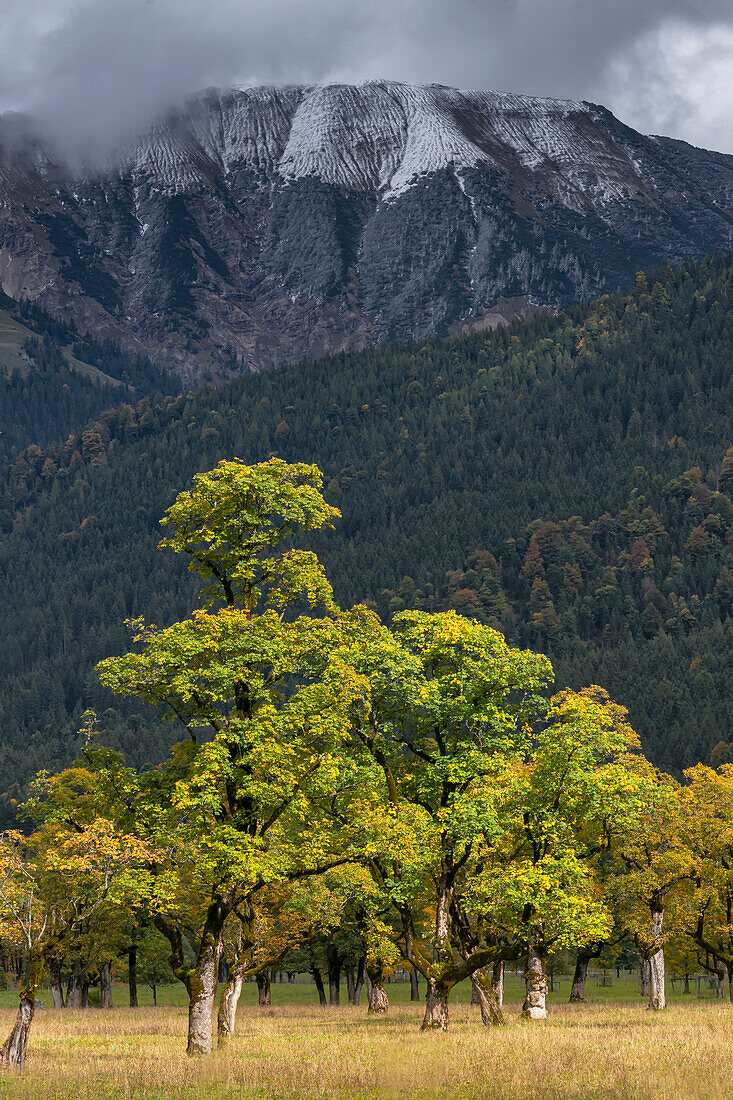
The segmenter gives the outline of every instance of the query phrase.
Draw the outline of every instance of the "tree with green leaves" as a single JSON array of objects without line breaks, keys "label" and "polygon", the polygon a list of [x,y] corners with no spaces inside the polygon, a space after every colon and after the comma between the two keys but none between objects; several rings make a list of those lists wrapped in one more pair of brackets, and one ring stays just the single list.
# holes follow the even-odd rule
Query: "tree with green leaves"
[{"label": "tree with green leaves", "polygon": [[604,890],[598,861],[637,823],[644,807],[645,787],[638,738],[628,723],[625,709],[612,702],[604,690],[596,686],[577,692],[566,690],[552,698],[543,721],[528,733],[523,755],[515,761],[505,792],[507,842],[499,850],[499,862],[474,885],[486,921],[493,912],[504,925],[524,927],[527,942],[526,993],[523,1011],[527,1018],[542,1019],[546,1017],[546,958],[549,951],[606,942],[613,929],[613,916]]},{"label": "tree with green leaves", "polygon": [[57,776],[41,776],[31,806],[41,823],[27,835],[17,830],[0,833],[0,938],[18,947],[26,958],[26,970],[16,1022],[0,1049],[0,1065],[23,1067],[36,1004],[36,996],[46,959],[74,940],[92,919],[105,923],[105,917],[126,906],[146,891],[151,869],[157,865],[158,854],[145,842],[125,834],[108,818],[87,812],[89,791],[95,786],[95,777],[81,769],[71,769]]},{"label": "tree with green leaves", "polygon": [[541,692],[552,676],[547,658],[510,648],[498,631],[451,613],[402,612],[390,632],[366,612],[364,627],[348,659],[370,679],[370,703],[355,716],[354,731],[366,776],[365,789],[378,795],[375,805],[360,804],[365,838],[373,824],[373,846],[368,862],[379,890],[400,917],[396,932],[405,957],[428,982],[424,1028],[446,1028],[449,991],[458,982],[472,975],[485,1023],[501,1020],[487,967],[511,959],[527,957],[527,1015],[544,1017],[544,958],[548,950],[607,937],[613,923],[594,864],[615,833],[628,828],[641,809],[641,785],[636,766],[639,744],[622,711],[600,688],[561,693],[548,703]]},{"label": "tree with green leaves", "polygon": [[350,664],[370,680],[370,703],[354,714],[353,726],[366,792],[375,792],[372,804],[363,796],[355,806],[361,815],[365,857],[380,892],[398,916],[399,945],[407,961],[426,978],[427,987],[424,1029],[447,1027],[449,991],[458,983],[500,957],[505,945],[482,943],[466,929],[464,901],[467,889],[486,862],[486,851],[505,828],[498,814],[499,793],[510,762],[526,737],[526,729],[546,708],[540,692],[552,675],[548,660],[540,656],[511,649],[497,631],[452,612],[432,615],[421,612],[400,612],[391,632],[365,611],[362,630],[347,653]]},{"label": "tree with green leaves", "polygon": [[693,860],[688,888],[676,901],[674,924],[682,932],[688,950],[694,945],[701,966],[716,973],[724,966],[727,973],[729,999],[733,1004],[733,765],[725,764],[715,770],[701,764],[684,772],[686,781],[680,791],[680,832]]},{"label": "tree with green leaves", "polygon": [[[328,529],[339,515],[321,496],[321,475],[316,467],[274,459],[251,467],[233,460],[195,477],[192,489],[180,494],[162,521],[169,532],[160,545],[190,557],[190,567],[203,581],[199,607],[186,619],[164,628],[135,622],[136,651],[100,663],[100,680],[116,693],[153,704],[181,723],[189,739],[176,747],[170,762],[144,774],[135,774],[108,756],[100,758],[104,779],[124,826],[166,852],[148,902],[154,925],[169,940],[173,973],[186,987],[189,998],[188,1052],[201,1055],[212,1051],[214,1001],[225,926],[231,916],[248,921],[257,895],[267,887],[317,874],[348,859],[349,839],[319,809],[349,765],[342,752],[352,710],[366,694],[367,683],[337,656],[351,619],[335,607],[331,588],[315,555],[292,545],[298,533]],[[185,958],[184,937],[197,946],[194,966]]]},{"label": "tree with green leaves", "polygon": [[649,1007],[656,1011],[666,1009],[664,946],[672,930],[665,927],[665,914],[695,870],[695,856],[684,834],[680,785],[671,777],[654,769],[640,757],[639,766],[645,779],[645,796],[641,813],[622,834],[615,849],[614,868],[607,877],[606,886],[612,898],[618,921],[633,939],[641,958],[649,964]]}]

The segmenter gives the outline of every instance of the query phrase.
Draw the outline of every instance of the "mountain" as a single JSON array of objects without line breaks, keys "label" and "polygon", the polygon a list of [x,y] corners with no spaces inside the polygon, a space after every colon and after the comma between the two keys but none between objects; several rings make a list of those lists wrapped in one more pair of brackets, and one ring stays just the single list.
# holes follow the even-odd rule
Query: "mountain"
[{"label": "mountain", "polygon": [[178,379],[141,356],[123,352],[113,344],[82,335],[70,325],[56,320],[29,302],[16,302],[0,292],[0,462],[12,461],[29,444],[45,445],[61,441],[93,417],[113,406],[137,401],[145,395],[177,392],[181,388]]},{"label": "mountain", "polygon": [[560,684],[602,683],[625,706],[656,764],[674,771],[733,744],[733,313],[733,256],[718,255],[706,263],[637,276],[634,291],[461,338],[409,342],[293,365],[156,402],[150,399],[106,413],[55,448],[28,448],[0,477],[0,756],[5,786],[24,783],[39,767],[56,767],[74,756],[81,714],[90,705],[98,711],[105,740],[122,748],[137,765],[158,757],[180,733],[153,714],[103,692],[92,670],[97,660],[130,648],[125,619],[141,616],[162,626],[189,613],[196,585],[183,560],[157,549],[160,516],[195,473],[233,455],[255,463],[275,453],[291,461],[317,462],[325,472],[326,498],[343,512],[337,530],[313,539],[343,607],[367,598],[385,618],[406,606],[453,607],[497,625],[512,642],[550,653]]},{"label": "mountain", "polygon": [[137,353],[143,351],[188,380],[199,381],[382,341],[479,329],[544,306],[553,309],[630,284],[636,268],[729,248],[733,242],[733,157],[638,133],[592,103],[376,81],[357,86],[257,88],[203,93],[100,166],[68,168],[19,116],[0,118],[0,284],[9,296],[33,300],[56,317]]}]

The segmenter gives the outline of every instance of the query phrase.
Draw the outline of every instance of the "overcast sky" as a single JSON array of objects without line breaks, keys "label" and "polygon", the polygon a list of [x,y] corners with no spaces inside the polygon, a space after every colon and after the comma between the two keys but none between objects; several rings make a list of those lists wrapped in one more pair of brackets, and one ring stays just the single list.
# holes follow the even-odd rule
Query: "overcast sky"
[{"label": "overcast sky", "polygon": [[662,133],[733,153],[733,0],[3,0],[0,42],[0,108],[34,113],[63,143],[75,149],[113,145],[146,126],[155,117],[202,87],[254,83],[356,81],[378,77],[586,99],[604,103],[626,122],[647,133]]}]

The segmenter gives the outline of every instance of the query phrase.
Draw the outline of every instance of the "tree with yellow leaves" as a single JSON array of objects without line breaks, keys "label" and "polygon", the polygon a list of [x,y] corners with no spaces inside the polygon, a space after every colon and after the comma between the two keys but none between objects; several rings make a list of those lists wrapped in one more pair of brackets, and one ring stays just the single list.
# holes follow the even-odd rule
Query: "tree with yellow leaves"
[{"label": "tree with yellow leaves", "polygon": [[727,972],[729,999],[733,1004],[733,765],[725,764],[716,770],[701,764],[684,772],[686,781],[680,792],[681,811],[680,832],[693,860],[689,888],[681,900],[678,922],[684,931],[688,943],[694,945],[705,968],[717,973],[722,964]]},{"label": "tree with yellow leaves", "polygon": [[[181,493],[162,521],[170,532],[160,545],[190,557],[190,568],[204,578],[201,605],[189,618],[166,628],[135,623],[137,651],[101,662],[100,679],[113,691],[152,703],[182,723],[189,740],[177,747],[169,764],[136,776],[108,755],[100,761],[108,791],[114,791],[120,823],[167,853],[156,875],[149,903],[153,923],[171,944],[171,967],[189,995],[188,1053],[211,1052],[217,975],[227,921],[240,915],[247,924],[260,891],[316,874],[348,859],[349,838],[324,810],[349,763],[342,752],[353,709],[360,706],[369,685],[336,654],[353,627],[352,617],[337,610],[330,586],[315,555],[291,546],[298,533],[327,529],[340,514],[322,499],[320,470],[274,459],[252,467],[233,460],[195,478],[192,490]],[[197,961],[191,966],[184,955],[184,936],[197,945]]]},{"label": "tree with yellow leaves", "polygon": [[[85,813],[84,802],[95,782],[93,775],[78,768],[54,777],[44,777],[37,783],[35,809],[47,808],[44,821],[28,836],[16,830],[0,834],[0,934],[4,941],[15,945],[25,953],[27,969],[16,1021],[0,1050],[0,1065],[23,1067],[35,1010],[36,994],[47,955],[60,947],[93,917],[101,920],[105,911],[111,912],[146,893],[151,870],[157,863],[160,855],[142,840],[122,834],[109,818]],[[69,808],[78,793],[82,799],[71,820],[57,810],[62,804]]]},{"label": "tree with yellow leaves", "polygon": [[679,784],[670,776],[659,772],[640,757],[639,766],[646,775],[644,806],[638,820],[620,837],[615,853],[615,869],[608,875],[607,888],[613,899],[619,922],[632,937],[642,959],[648,961],[650,968],[650,1008],[656,1011],[666,1008],[664,945],[675,926],[665,928],[665,913],[678,899],[679,893],[690,880],[695,867],[695,856],[683,831],[682,792]]}]

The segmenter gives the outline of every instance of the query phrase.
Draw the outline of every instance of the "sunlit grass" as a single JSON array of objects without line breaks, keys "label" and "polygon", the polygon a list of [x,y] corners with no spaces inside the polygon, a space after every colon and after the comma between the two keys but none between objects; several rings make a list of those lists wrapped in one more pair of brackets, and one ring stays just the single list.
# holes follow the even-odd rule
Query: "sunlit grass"
[{"label": "sunlit grass", "polygon": [[[733,1092],[733,1008],[726,1002],[677,999],[665,1013],[651,1014],[640,1000],[568,1006],[567,985],[555,996],[549,1021],[531,1024],[519,1020],[519,981],[509,980],[508,1026],[500,1030],[483,1030],[477,1009],[469,1007],[467,987],[451,999],[449,1033],[442,1035],[420,1034],[421,1005],[408,1003],[409,985],[389,985],[393,1009],[385,1019],[367,1019],[365,1006],[320,1009],[312,985],[273,985],[273,1007],[262,1009],[253,1004],[257,989],[245,987],[236,1036],[225,1050],[202,1062],[185,1057],[186,1010],[183,1004],[154,1008],[72,1011],[39,1010],[34,1026],[25,1074],[0,1074],[0,1097],[94,1100],[120,1097],[138,1100],[217,1100],[236,1096],[256,1100],[295,1100],[310,1097],[364,1100],[421,1097],[431,1100],[483,1100],[488,1097],[554,1100],[675,1100],[686,1097],[729,1098]],[[10,1029],[12,1008],[0,1008],[0,1035]],[[616,993],[636,997],[636,981],[621,981]],[[613,995],[615,989],[598,989],[594,981],[587,991]],[[123,1001],[125,989],[115,989],[116,1002]],[[180,996],[173,986],[165,994]]]}]

